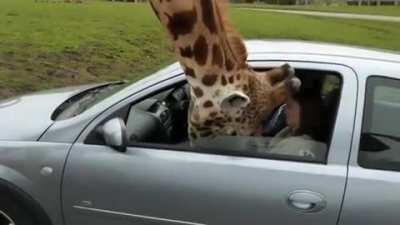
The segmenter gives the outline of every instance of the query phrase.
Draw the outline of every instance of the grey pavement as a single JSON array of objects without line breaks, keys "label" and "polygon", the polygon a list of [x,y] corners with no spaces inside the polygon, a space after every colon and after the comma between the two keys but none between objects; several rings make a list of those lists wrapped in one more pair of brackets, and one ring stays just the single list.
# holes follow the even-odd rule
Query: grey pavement
[{"label": "grey pavement", "polygon": [[311,16],[324,17],[328,17],[339,18],[348,19],[369,20],[377,21],[394,22],[399,22],[400,24],[400,17],[392,16],[373,15],[363,14],[340,13],[328,12],[313,11],[293,10],[270,9],[263,8],[240,8],[244,10],[259,11],[270,12],[283,13],[301,15]]}]

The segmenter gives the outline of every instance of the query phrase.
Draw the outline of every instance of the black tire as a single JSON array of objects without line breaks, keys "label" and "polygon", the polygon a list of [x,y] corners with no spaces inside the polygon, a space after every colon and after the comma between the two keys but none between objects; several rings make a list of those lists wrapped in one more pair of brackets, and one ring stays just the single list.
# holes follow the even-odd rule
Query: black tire
[{"label": "black tire", "polygon": [[32,214],[27,208],[23,206],[21,202],[20,202],[7,191],[3,189],[0,189],[0,225],[11,225],[9,224],[17,225],[37,225]]}]

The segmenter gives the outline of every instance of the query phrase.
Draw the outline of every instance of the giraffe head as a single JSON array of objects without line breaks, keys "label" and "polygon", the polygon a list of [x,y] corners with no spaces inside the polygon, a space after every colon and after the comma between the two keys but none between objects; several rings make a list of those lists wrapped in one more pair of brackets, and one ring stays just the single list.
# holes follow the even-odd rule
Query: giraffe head
[{"label": "giraffe head", "polygon": [[151,0],[151,4],[157,16],[168,32],[172,41],[178,59],[185,71],[188,83],[191,87],[191,105],[189,111],[189,132],[192,139],[203,137],[222,135],[254,135],[261,133],[262,123],[268,116],[273,109],[283,103],[287,94],[287,85],[293,82],[283,82],[293,75],[293,70],[287,65],[270,71],[261,73],[253,71],[247,64],[247,52],[241,36],[234,30],[227,19],[226,12],[226,2],[222,0]]}]

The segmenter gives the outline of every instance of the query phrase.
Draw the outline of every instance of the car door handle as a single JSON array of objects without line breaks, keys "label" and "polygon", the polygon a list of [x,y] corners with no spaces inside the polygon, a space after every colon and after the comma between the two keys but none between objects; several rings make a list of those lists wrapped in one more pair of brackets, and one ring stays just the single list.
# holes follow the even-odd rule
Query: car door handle
[{"label": "car door handle", "polygon": [[290,207],[298,211],[309,213],[316,212],[318,212],[322,210],[326,207],[326,201],[323,195],[318,193],[306,190],[299,190],[297,191],[291,192],[288,197],[287,202]]}]

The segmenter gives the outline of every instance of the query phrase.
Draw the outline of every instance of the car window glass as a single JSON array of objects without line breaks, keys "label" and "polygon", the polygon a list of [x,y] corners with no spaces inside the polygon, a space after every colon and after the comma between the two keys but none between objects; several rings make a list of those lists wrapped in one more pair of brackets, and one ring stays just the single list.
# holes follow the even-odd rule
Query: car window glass
[{"label": "car window glass", "polygon": [[124,82],[117,82],[115,83],[111,83],[87,90],[72,97],[63,103],[55,110],[51,116],[52,120],[58,121],[67,119],[72,118],[82,113],[95,105],[105,99],[111,96],[125,87],[129,85]]},{"label": "car window glass", "polygon": [[367,168],[390,170],[400,170],[400,129],[398,123],[397,123],[400,112],[400,81],[398,80],[381,77],[370,77],[367,82],[365,107],[364,112],[363,125],[360,144],[359,164]]}]

